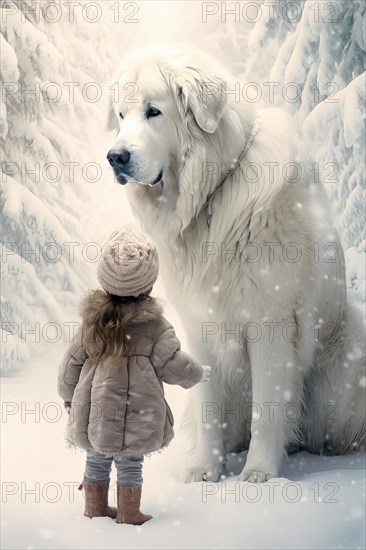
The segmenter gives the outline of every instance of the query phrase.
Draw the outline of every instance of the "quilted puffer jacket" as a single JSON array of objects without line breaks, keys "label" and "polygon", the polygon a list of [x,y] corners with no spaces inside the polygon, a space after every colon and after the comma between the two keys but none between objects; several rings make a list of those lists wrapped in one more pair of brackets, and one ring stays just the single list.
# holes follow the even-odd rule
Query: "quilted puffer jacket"
[{"label": "quilted puffer jacket", "polygon": [[[135,308],[129,330],[128,349],[119,364],[115,365],[106,360],[96,365],[91,363],[83,347],[81,337],[81,327],[78,331],[59,368],[58,381],[58,392],[63,400],[72,402],[66,433],[66,438],[69,444],[84,449],[93,449],[104,454],[121,456],[131,454],[142,455],[156,451],[168,445],[174,435],[174,421],[172,412],[164,397],[163,382],[189,388],[202,380],[204,369],[199,365],[186,353],[180,350],[180,343],[170,323],[164,318],[160,304],[152,298],[138,305],[134,303],[126,304],[125,308]],[[87,312],[97,305],[83,303],[83,311]]]}]

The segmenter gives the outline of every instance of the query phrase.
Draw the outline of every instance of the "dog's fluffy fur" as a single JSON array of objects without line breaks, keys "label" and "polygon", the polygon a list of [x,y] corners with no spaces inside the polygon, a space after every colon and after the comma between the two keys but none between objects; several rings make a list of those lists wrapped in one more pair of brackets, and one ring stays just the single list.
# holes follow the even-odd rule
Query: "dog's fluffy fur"
[{"label": "dog's fluffy fur", "polygon": [[[198,385],[192,390],[183,423],[192,440],[185,472],[185,480],[218,480],[224,468],[225,456],[230,451],[249,449],[246,465],[238,479],[256,482],[278,475],[282,458],[294,444],[316,453],[342,454],[365,448],[365,432],[363,324],[356,311],[347,301],[343,251],[331,219],[330,210],[322,185],[315,180],[307,152],[296,129],[293,118],[280,109],[270,108],[262,110],[259,130],[239,167],[226,180],[212,199],[213,214],[210,228],[207,222],[206,200],[219,186],[240,155],[256,119],[258,106],[224,92],[235,89],[235,79],[213,60],[196,51],[166,47],[153,51],[135,53],[122,64],[116,76],[122,90],[134,83],[134,103],[122,98],[110,105],[109,126],[119,131],[111,149],[118,152],[126,147],[131,153],[131,167],[127,189],[130,204],[145,230],[149,232],[158,244],[163,278],[169,297],[181,316],[189,338],[190,350],[198,360],[213,367],[211,382]],[[144,116],[146,104],[156,107],[163,113],[150,119]],[[163,178],[154,185],[141,185],[153,182],[162,170]]]}]

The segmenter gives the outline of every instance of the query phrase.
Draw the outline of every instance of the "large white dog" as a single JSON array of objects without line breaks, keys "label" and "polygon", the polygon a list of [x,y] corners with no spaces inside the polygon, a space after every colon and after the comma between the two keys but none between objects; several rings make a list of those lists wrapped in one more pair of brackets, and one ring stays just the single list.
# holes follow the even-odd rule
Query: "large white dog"
[{"label": "large white dog", "polygon": [[192,352],[198,360],[214,367],[210,383],[198,385],[192,390],[183,423],[192,439],[185,471],[185,480],[218,480],[225,467],[225,457],[228,452],[249,449],[246,464],[238,479],[259,482],[278,475],[283,457],[295,444],[312,452],[340,454],[365,448],[365,417],[362,321],[347,301],[342,247],[331,220],[330,209],[321,184],[317,180],[292,118],[281,109],[271,108],[258,111],[258,106],[243,99],[242,85],[215,61],[198,52],[172,46],[136,52],[124,61],[115,76],[108,126],[118,132],[107,157],[119,182],[127,185],[128,197],[133,210],[144,228],[157,241],[162,264],[162,275],[168,295],[184,322]]}]

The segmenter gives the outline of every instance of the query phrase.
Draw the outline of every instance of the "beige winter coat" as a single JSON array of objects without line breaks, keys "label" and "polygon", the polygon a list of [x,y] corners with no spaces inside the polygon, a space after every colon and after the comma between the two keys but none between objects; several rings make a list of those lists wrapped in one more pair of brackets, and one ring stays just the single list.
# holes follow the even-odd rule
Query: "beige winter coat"
[{"label": "beige winter coat", "polygon": [[[190,388],[203,379],[203,369],[187,354],[180,350],[180,343],[171,325],[163,316],[161,306],[154,300],[138,305],[139,310],[130,326],[128,350],[119,365],[112,365],[107,360],[97,365],[91,365],[81,343],[81,329],[77,333],[60,366],[58,377],[58,393],[64,401],[72,401],[72,405],[66,431],[66,438],[69,444],[84,449],[92,449],[110,455],[147,454],[165,447],[170,442],[174,435],[173,427],[174,423],[172,412],[164,398],[163,382],[180,385],[184,388]],[[125,307],[138,308],[133,302]]]}]

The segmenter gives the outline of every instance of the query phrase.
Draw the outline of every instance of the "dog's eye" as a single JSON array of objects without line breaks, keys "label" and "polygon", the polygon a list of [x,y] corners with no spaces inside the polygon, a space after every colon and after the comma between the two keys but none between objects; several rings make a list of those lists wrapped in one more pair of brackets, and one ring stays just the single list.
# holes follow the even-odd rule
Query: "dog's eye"
[{"label": "dog's eye", "polygon": [[155,117],[161,114],[161,112],[156,108],[151,106],[147,109],[146,116],[148,118]]},{"label": "dog's eye", "polygon": [[123,114],[120,112],[119,115],[119,116],[123,121],[124,118]]}]

